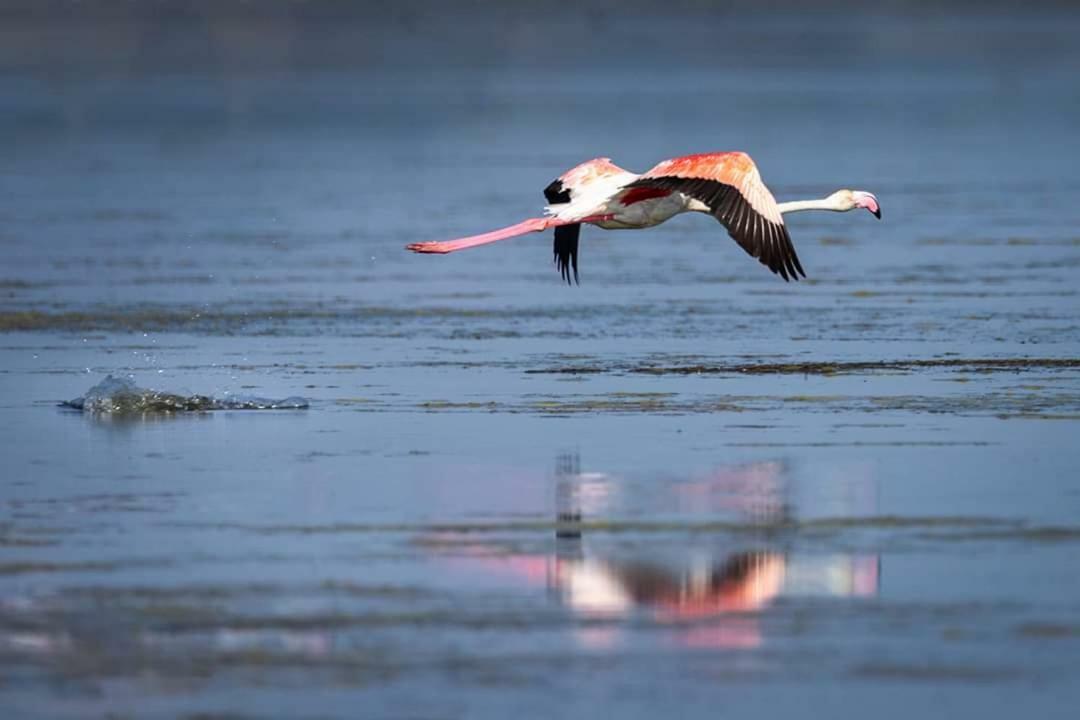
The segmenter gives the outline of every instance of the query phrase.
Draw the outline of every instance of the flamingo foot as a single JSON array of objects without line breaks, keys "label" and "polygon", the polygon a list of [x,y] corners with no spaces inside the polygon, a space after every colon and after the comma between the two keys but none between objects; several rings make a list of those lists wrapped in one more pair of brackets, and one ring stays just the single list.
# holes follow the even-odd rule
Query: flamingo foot
[{"label": "flamingo foot", "polygon": [[452,242],[437,242],[431,241],[429,242],[420,242],[407,245],[405,249],[418,253],[427,253],[446,254],[454,250],[445,246],[452,245]]}]

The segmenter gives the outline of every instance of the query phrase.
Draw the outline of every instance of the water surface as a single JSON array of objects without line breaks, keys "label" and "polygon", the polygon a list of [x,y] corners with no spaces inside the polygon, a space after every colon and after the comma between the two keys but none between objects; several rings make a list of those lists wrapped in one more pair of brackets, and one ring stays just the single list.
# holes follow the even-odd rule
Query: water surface
[{"label": "water surface", "polygon": [[[1078,16],[1071,8],[885,9],[660,11],[633,3],[552,14],[550,8],[372,11],[267,4],[257,17],[196,4],[167,18],[80,5],[67,20],[15,4],[6,7],[0,56],[0,452],[0,698],[14,716],[91,716],[534,717],[762,714],[1072,717],[1080,649],[1078,422],[1080,418],[1080,242],[1073,132],[1080,121]],[[541,235],[447,257],[411,256],[404,244],[485,231],[538,213],[545,184],[579,160],[602,154],[638,171],[667,156],[712,149],[748,150],[780,200],[824,195],[842,186],[876,192],[885,214],[795,215],[788,224],[809,279],[787,285],[746,256],[709,217],[684,217],[643,233],[583,231],[580,287],[562,284]],[[171,397],[225,401],[83,413],[57,404],[83,395],[110,374]],[[228,410],[234,398],[302,398],[292,409]]]}]

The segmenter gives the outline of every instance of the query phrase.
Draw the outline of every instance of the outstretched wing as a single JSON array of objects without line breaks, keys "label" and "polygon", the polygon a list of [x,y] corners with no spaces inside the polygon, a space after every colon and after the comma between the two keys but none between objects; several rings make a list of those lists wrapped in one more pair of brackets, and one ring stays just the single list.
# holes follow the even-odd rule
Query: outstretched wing
[{"label": "outstretched wing", "polygon": [[665,160],[625,187],[657,188],[681,193],[702,203],[727,229],[731,237],[748,253],[786,280],[806,277],[774,198],[762,181],[755,165],[747,154],[740,152],[725,152],[693,155]]},{"label": "outstretched wing", "polygon": [[[570,203],[574,196],[592,181],[609,175],[626,173],[625,170],[613,164],[609,158],[596,158],[577,165],[549,184],[543,192],[549,205],[556,205]],[[553,253],[556,266],[567,283],[571,283],[571,269],[573,273],[573,281],[578,283],[578,252],[580,232],[580,223],[556,227],[554,233]]]}]

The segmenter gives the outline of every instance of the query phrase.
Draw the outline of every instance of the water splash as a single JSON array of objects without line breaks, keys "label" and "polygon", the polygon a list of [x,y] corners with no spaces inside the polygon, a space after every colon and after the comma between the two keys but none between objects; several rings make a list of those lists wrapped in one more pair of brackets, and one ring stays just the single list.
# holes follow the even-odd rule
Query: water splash
[{"label": "water splash", "polygon": [[186,395],[138,387],[130,378],[120,378],[110,375],[87,391],[84,396],[60,403],[61,406],[97,414],[118,414],[196,412],[222,410],[307,409],[310,403],[302,397],[290,397],[279,400],[240,395],[221,398],[204,395]]}]

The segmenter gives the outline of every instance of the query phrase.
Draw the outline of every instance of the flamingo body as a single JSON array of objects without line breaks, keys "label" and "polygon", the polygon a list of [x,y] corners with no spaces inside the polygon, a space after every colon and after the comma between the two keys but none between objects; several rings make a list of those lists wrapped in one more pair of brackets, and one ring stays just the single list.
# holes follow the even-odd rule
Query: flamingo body
[{"label": "flamingo body", "polygon": [[407,249],[421,253],[448,253],[554,227],[554,259],[565,281],[570,282],[570,272],[577,281],[577,259],[581,224],[589,224],[605,229],[640,229],[656,226],[679,214],[690,211],[711,214],[726,227],[730,236],[747,252],[785,280],[806,276],[784,223],[783,213],[807,210],[847,211],[862,206],[880,218],[880,207],[872,193],[842,189],[825,199],[779,204],[765,185],[751,157],[742,151],[697,154],[665,160],[643,174],[635,174],[612,163],[609,158],[595,158],[573,167],[547,186],[543,192],[548,202],[545,218],[534,218],[496,231],[451,241],[410,244]]}]

